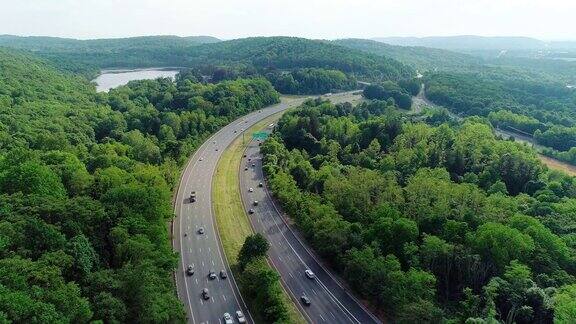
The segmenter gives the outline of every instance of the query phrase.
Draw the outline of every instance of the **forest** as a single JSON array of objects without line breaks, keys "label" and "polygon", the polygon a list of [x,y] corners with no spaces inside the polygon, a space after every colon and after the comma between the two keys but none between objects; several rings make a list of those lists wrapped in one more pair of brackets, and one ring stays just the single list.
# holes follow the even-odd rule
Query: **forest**
[{"label": "forest", "polygon": [[273,136],[262,145],[264,168],[271,189],[312,246],[356,291],[391,320],[406,323],[422,322],[485,323],[497,321],[523,323],[568,323],[574,321],[574,297],[576,293],[576,219],[574,215],[576,203],[576,183],[573,178],[559,172],[549,170],[541,164],[531,149],[511,141],[497,140],[485,118],[471,117],[459,123],[431,125],[423,121],[412,120],[398,111],[394,101],[374,101],[355,106],[310,100],[301,107],[284,114]]},{"label": "forest", "polygon": [[567,87],[563,84],[517,72],[495,68],[488,68],[482,73],[433,73],[425,77],[426,95],[432,101],[449,109],[454,113],[463,116],[486,116],[496,126],[526,133],[535,138],[538,143],[559,151],[567,151],[576,144],[576,132],[572,128],[576,120],[576,91]]},{"label": "forest", "polygon": [[0,38],[0,45],[29,50],[53,63],[56,67],[92,77],[101,68],[126,68],[158,66],[195,67],[211,65],[239,69],[264,75],[269,72],[313,68],[340,71],[352,77],[375,81],[396,80],[413,77],[415,73],[413,69],[391,58],[368,53],[355,49],[347,48],[326,42],[293,37],[253,37],[220,42],[211,38],[146,37],[117,40],[106,40],[84,41],[51,38],[42,40],[14,37]]},{"label": "forest", "polygon": [[94,86],[82,78],[60,73],[50,65],[30,55],[0,48],[0,322],[36,323],[137,322],[172,323],[185,321],[184,309],[176,296],[172,276],[178,260],[170,244],[167,222],[173,217],[171,195],[183,162],[208,136],[237,117],[279,101],[278,94],[267,80],[262,78],[240,79],[212,84],[201,83],[190,75],[182,75],[175,81],[164,79],[132,82],[109,93],[96,93]]}]

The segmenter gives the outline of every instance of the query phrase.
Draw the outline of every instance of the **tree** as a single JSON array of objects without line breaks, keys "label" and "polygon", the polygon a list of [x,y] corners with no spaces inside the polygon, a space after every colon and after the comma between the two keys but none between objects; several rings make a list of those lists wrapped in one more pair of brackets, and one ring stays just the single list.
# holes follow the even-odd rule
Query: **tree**
[{"label": "tree", "polygon": [[528,260],[535,247],[533,239],[529,236],[513,228],[497,223],[488,222],[480,226],[474,234],[470,238],[470,243],[479,254],[488,262],[494,265],[497,270],[503,270],[506,265],[511,261],[515,259],[524,260]]},{"label": "tree", "polygon": [[565,324],[572,323],[576,321],[576,285],[568,285],[561,288],[557,293],[554,298],[554,323],[559,324]]},{"label": "tree", "polygon": [[244,269],[246,265],[256,258],[265,257],[267,252],[269,248],[269,244],[265,238],[260,233],[256,233],[247,237],[239,253],[238,258],[238,263],[241,269]]}]

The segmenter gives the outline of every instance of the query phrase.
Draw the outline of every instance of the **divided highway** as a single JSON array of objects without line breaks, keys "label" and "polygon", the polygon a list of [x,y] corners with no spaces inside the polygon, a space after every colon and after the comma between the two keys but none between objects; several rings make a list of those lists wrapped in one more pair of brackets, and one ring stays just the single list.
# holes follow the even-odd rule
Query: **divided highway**
[{"label": "divided highway", "polygon": [[[306,248],[301,237],[289,227],[267,189],[262,169],[262,157],[259,152],[259,143],[252,141],[247,149],[240,173],[240,187],[242,199],[247,210],[252,209],[253,214],[249,215],[251,223],[256,231],[262,233],[270,243],[270,249],[268,255],[271,262],[280,274],[284,285],[309,321],[313,323],[379,323],[378,319],[362,306],[354,297],[350,295],[331,273],[319,263],[313,254]],[[310,278],[306,275],[305,270],[311,270],[316,278]],[[301,299],[305,295],[310,301],[310,305],[305,305]]]},{"label": "divided highway", "polygon": [[[212,181],[218,161],[226,148],[247,129],[266,117],[301,104],[306,98],[284,99],[280,103],[246,115],[224,127],[199,147],[186,166],[182,174],[174,204],[176,218],[172,223],[173,249],[180,254],[180,263],[175,275],[178,296],[185,306],[189,323],[222,323],[224,313],[230,313],[236,323],[235,312],[241,309],[249,322],[253,322],[241,297],[221,246],[213,213],[211,197]],[[334,102],[354,100],[359,98],[348,93],[331,95],[330,97]],[[204,299],[201,292],[204,288],[208,289],[209,299]],[[220,277],[221,269],[229,275],[224,279]],[[211,280],[208,275],[212,271],[216,273],[216,278]],[[195,272],[191,275],[186,273],[189,266]],[[195,201],[191,201],[192,191],[195,196]]]},{"label": "divided highway", "polygon": [[[245,130],[259,121],[275,113],[282,111],[300,104],[302,99],[283,102],[249,114],[224,127],[202,145],[198,149],[189,161],[182,175],[175,201],[175,213],[176,217],[173,222],[173,249],[180,254],[180,263],[175,275],[178,295],[185,306],[189,323],[218,323],[223,322],[223,316],[226,312],[234,316],[237,310],[242,310],[249,322],[252,322],[227,263],[218,235],[213,213],[211,197],[212,187],[212,180],[218,160],[228,145]],[[204,299],[201,294],[204,288],[208,289],[210,299]],[[219,276],[222,269],[227,272],[229,278],[223,279]],[[218,276],[212,280],[208,276],[210,271],[214,271]],[[185,272],[190,265],[195,274],[189,275]],[[190,198],[193,191],[195,192],[195,200],[193,203]],[[199,233],[201,228],[205,231],[203,235]]]}]

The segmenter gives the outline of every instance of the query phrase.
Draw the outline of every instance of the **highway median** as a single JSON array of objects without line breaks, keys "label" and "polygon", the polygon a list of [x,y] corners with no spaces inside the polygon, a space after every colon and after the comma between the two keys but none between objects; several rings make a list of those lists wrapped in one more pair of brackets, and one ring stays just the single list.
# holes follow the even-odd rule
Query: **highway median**
[{"label": "highway median", "polygon": [[[240,196],[238,171],[240,167],[242,155],[250,140],[249,136],[254,132],[262,130],[268,125],[276,121],[281,117],[282,113],[278,113],[264,119],[247,130],[240,136],[226,149],[218,163],[213,183],[212,199],[220,240],[229,264],[235,276],[239,278],[241,273],[237,263],[238,254],[247,236],[254,234]],[[282,291],[282,298],[288,309],[289,323],[307,323],[285,291]],[[263,322],[263,319],[259,318],[257,314],[252,314],[256,322]]]}]

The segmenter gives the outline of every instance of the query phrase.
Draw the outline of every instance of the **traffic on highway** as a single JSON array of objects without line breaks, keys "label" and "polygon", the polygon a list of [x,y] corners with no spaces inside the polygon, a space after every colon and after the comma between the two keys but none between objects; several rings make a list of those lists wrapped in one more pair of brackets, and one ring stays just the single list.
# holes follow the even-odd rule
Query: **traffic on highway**
[{"label": "traffic on highway", "polygon": [[[180,263],[175,278],[179,298],[184,303],[189,323],[235,323],[254,322],[240,294],[232,272],[231,272],[221,245],[213,213],[211,196],[212,188],[212,181],[218,161],[226,148],[247,129],[261,120],[271,115],[299,105],[307,98],[284,100],[280,103],[251,113],[229,124],[216,133],[197,149],[183,171],[174,204],[176,218],[172,225],[173,247],[180,257]],[[332,302],[325,301],[323,307],[320,302],[314,302],[316,293],[327,290],[309,288],[298,292],[300,300],[304,305],[308,304],[310,310],[305,311],[309,319],[328,319],[334,315],[339,320],[330,319],[334,322],[366,322],[361,319],[354,320],[356,314],[345,311],[339,304],[337,296],[330,296]],[[347,101],[350,97],[350,93],[333,95],[333,101]],[[271,208],[265,200],[263,205],[253,201],[253,208]],[[264,189],[262,184],[257,183],[253,186],[258,188],[260,192]],[[311,283],[305,281],[302,287]],[[256,163],[248,165],[256,168]],[[271,241],[272,246],[276,243]]]},{"label": "traffic on highway", "polygon": [[263,234],[270,244],[268,256],[275,269],[279,272],[283,284],[308,320],[313,323],[378,323],[379,321],[352,296],[345,289],[331,273],[323,266],[306,246],[302,239],[287,223],[283,217],[281,210],[276,206],[266,187],[262,166],[262,157],[259,151],[260,141],[252,141],[247,149],[242,164],[247,166],[240,173],[240,185],[242,200],[249,214],[250,220],[255,231]]}]

